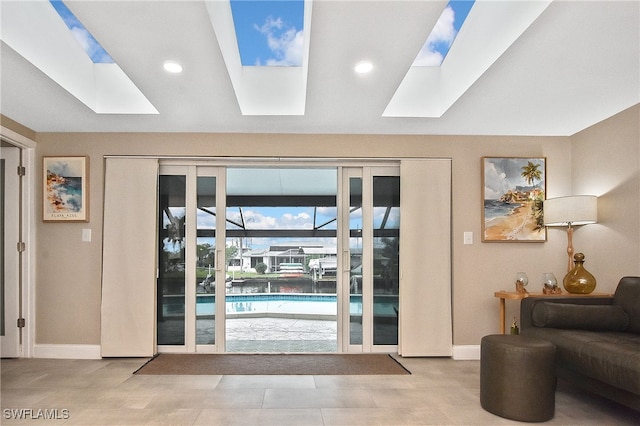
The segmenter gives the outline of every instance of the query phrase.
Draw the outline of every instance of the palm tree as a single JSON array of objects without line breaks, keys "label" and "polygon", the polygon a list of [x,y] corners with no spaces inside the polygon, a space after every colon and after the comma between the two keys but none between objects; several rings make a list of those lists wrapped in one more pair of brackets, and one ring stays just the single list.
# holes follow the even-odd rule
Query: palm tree
[{"label": "palm tree", "polygon": [[[537,180],[541,180],[542,176],[542,171],[539,170],[540,164],[535,164],[530,161],[529,160],[527,165],[522,167],[522,171],[521,176],[526,179],[529,185],[531,185]],[[544,228],[544,222],[542,206],[542,202],[539,200],[534,200],[531,207],[532,213],[536,223],[536,228],[534,229],[540,230]]]},{"label": "palm tree", "polygon": [[521,176],[526,179],[529,185],[533,184],[535,180],[541,180],[542,176],[542,171],[539,170],[540,164],[535,164],[530,161],[529,160],[527,165],[522,167],[522,171]]}]

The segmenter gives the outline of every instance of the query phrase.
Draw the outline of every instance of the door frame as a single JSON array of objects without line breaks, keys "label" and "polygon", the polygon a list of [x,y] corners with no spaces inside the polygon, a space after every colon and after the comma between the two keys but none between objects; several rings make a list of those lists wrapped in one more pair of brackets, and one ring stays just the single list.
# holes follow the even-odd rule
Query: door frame
[{"label": "door frame", "polygon": [[[170,160],[161,162],[158,169],[158,175],[177,175],[185,177],[185,204],[186,224],[193,224],[185,227],[185,265],[189,265],[185,270],[185,306],[184,319],[185,325],[183,345],[168,345],[158,344],[157,348],[160,352],[169,353],[213,353],[225,351],[224,325],[225,305],[225,283],[224,248],[218,244],[225,242],[226,175],[224,166],[210,164],[206,162],[187,162]],[[215,267],[214,271],[216,287],[215,292],[215,327],[214,332],[215,344],[198,344],[196,337],[197,326],[196,305],[197,296],[195,287],[190,284],[196,283],[196,260],[197,224],[197,185],[199,176],[210,176],[216,178],[216,203],[217,213],[216,226]],[[160,297],[160,293],[156,292],[156,298]],[[157,333],[157,323],[153,331]]]},{"label": "door frame", "polygon": [[[345,352],[364,353],[382,353],[397,352],[399,345],[374,345],[374,287],[373,274],[374,262],[373,258],[374,252],[374,224],[373,185],[375,176],[397,176],[401,178],[400,171],[400,162],[381,164],[370,164],[366,163],[350,165],[342,168],[340,187],[342,192],[341,198],[342,204],[341,218],[344,225],[339,231],[338,249],[340,253],[342,283],[341,295],[345,312],[343,317],[341,341]],[[362,251],[361,255],[362,281],[362,344],[350,344],[350,320],[349,316],[350,288],[350,264],[351,252],[350,248],[349,199],[350,195],[349,186],[350,178],[361,178],[362,194],[362,226],[361,235]],[[402,218],[400,222],[402,227]]]},{"label": "door frame", "polygon": [[[224,261],[220,262],[220,258],[224,259],[224,245],[221,249],[219,244],[226,244],[226,169],[236,167],[274,167],[327,167],[336,168],[338,175],[338,203],[349,195],[344,186],[348,178],[344,179],[343,170],[362,169],[363,176],[369,186],[368,193],[363,195],[363,203],[371,204],[372,190],[372,177],[380,175],[371,172],[394,170],[391,175],[400,176],[401,159],[385,160],[360,158],[348,159],[323,158],[319,159],[287,158],[222,158],[183,158],[161,159],[158,170],[160,175],[162,167],[175,166],[214,168],[224,171],[218,173],[216,183],[217,187],[216,200],[219,209],[216,231],[216,306],[215,345],[188,345],[188,332],[185,336],[185,346],[158,345],[162,352],[226,352],[226,332],[224,275],[225,275]],[[373,338],[367,336],[365,345],[348,345],[349,310],[349,298],[348,294],[349,280],[337,279],[336,295],[342,296],[337,298],[337,353],[358,352],[394,352],[398,350],[398,345],[373,345]],[[348,250],[348,238],[345,246],[344,237],[338,230],[337,243],[337,253],[343,253],[342,257],[337,255],[338,271],[344,271],[345,265],[344,252]],[[371,305],[366,310],[372,315],[373,288],[373,282],[363,297],[371,300]],[[344,215],[345,210],[348,214],[349,207],[347,203],[339,214]],[[373,333],[373,327],[371,323],[368,332]],[[188,314],[186,310],[185,321]],[[366,322],[372,322],[372,318]]]},{"label": "door frame", "polygon": [[22,207],[20,215],[21,225],[21,239],[25,244],[25,249],[22,253],[20,264],[20,281],[21,302],[19,308],[21,312],[21,317],[25,319],[25,325],[22,329],[19,357],[30,358],[34,356],[35,334],[35,251],[36,244],[35,237],[36,217],[35,213],[36,197],[36,176],[38,172],[35,163],[35,149],[37,145],[35,141],[1,125],[0,127],[0,138],[6,142],[19,148],[21,153],[21,164],[25,169],[25,174],[22,178],[21,193]]}]

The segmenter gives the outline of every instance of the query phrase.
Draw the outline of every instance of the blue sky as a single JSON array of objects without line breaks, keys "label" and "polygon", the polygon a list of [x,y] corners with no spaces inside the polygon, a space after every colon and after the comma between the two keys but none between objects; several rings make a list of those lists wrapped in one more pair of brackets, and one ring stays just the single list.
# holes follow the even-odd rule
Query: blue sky
[{"label": "blue sky", "polygon": [[[230,0],[242,66],[302,66],[304,38],[304,0]],[[443,12],[413,64],[415,66],[439,66],[446,56],[460,28],[467,16],[475,0],[451,0]],[[110,63],[115,62],[83,25],[64,4],[61,0],[49,0],[77,40],[94,63]]]},{"label": "blue sky", "polygon": [[[231,4],[242,66],[300,66],[302,62],[304,29],[304,0],[231,0]],[[473,5],[475,0],[451,0],[448,4],[429,36],[415,61],[413,66],[439,66],[446,56],[456,36]]]},{"label": "blue sky", "polygon": [[113,63],[114,61],[83,25],[67,7],[61,0],[50,0],[50,2],[63,20],[72,33],[72,34],[82,47],[94,63]]},{"label": "blue sky", "polygon": [[438,66],[442,63],[454,41],[456,36],[470,11],[475,1],[476,0],[451,0],[443,12],[414,62],[413,66]]},{"label": "blue sky", "polygon": [[241,58],[242,66],[302,66],[303,40],[304,0],[282,0],[278,1],[262,0],[231,0],[231,6]]}]

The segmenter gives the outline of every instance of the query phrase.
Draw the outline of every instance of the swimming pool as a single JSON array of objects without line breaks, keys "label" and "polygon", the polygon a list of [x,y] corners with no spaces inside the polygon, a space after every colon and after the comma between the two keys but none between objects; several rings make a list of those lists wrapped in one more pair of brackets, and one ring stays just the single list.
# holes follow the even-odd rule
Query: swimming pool
[{"label": "swimming pool", "polygon": [[[299,318],[335,319],[337,314],[337,298],[335,294],[281,293],[270,293],[266,294],[226,294],[226,318],[272,316]],[[374,297],[374,315],[379,316],[396,316],[395,310],[398,305],[398,297],[391,295],[379,295]],[[163,307],[163,316],[184,316],[184,296],[177,295],[175,296],[165,296]],[[197,294],[196,315],[200,317],[215,316],[215,295],[209,294]],[[350,299],[350,315],[362,315],[362,300],[360,295],[352,295]]]}]

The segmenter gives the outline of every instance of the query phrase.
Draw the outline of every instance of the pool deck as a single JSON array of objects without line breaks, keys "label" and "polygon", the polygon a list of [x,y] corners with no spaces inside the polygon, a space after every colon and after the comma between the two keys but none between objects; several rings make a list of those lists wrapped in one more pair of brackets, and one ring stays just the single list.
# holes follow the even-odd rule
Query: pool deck
[{"label": "pool deck", "polygon": [[[235,353],[329,353],[337,351],[337,322],[333,320],[326,320],[274,317],[245,317],[243,318],[227,318],[226,323],[226,352]],[[215,325],[215,319],[199,319],[197,325],[197,341],[201,343],[212,341]],[[159,332],[163,337],[159,340],[168,342],[172,340],[171,336],[181,336],[184,329],[184,321],[165,321]],[[392,337],[396,332],[394,327],[386,327],[382,325],[377,328],[376,332],[377,336],[387,335]],[[356,322],[349,325],[354,336],[362,335],[361,325]]]},{"label": "pool deck", "polygon": [[227,336],[226,345],[227,352],[335,352],[337,348],[337,326],[336,321],[279,318],[240,318],[228,319],[226,325],[226,332]]},{"label": "pool deck", "polygon": [[[268,317],[259,318],[234,318],[226,320],[226,352],[246,352],[250,353],[261,352],[294,353],[307,352],[337,352],[337,324],[335,320],[320,320]],[[158,331],[159,335],[159,342],[177,342],[183,342],[184,322],[179,320],[164,321]],[[197,322],[196,338],[199,343],[210,342],[214,332],[215,324],[214,319],[202,319]]]},{"label": "pool deck", "polygon": [[[337,351],[337,324],[335,320],[322,320],[270,317],[251,318],[234,318],[226,320],[226,352],[267,353],[273,352],[278,353],[329,353]],[[158,330],[158,341],[160,345],[182,345],[184,341],[184,321],[176,320],[169,320],[162,323]],[[200,319],[197,324],[196,339],[198,344],[213,343],[213,337],[215,326],[215,319]],[[397,327],[393,324],[379,324],[374,329],[373,335],[374,342],[390,342],[397,338]],[[362,326],[357,322],[351,322],[350,327],[351,336],[362,336]]]},{"label": "pool deck", "polygon": [[227,352],[337,352],[337,326],[336,321],[279,318],[262,318],[240,318],[228,319],[226,325],[226,332],[227,336],[226,345]]}]

